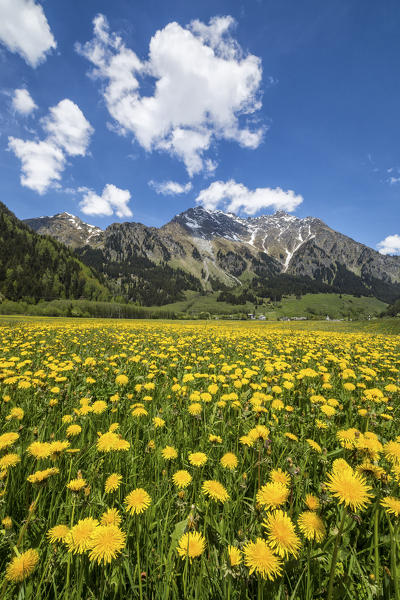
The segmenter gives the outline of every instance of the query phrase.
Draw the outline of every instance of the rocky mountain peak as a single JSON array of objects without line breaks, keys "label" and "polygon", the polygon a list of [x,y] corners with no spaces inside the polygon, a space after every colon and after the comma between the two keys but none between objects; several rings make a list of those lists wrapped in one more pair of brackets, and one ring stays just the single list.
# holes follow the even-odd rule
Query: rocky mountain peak
[{"label": "rocky mountain peak", "polygon": [[179,225],[189,234],[197,238],[210,239],[217,237],[239,241],[246,232],[246,226],[242,219],[230,213],[226,213],[219,210],[210,210],[200,206],[189,209],[181,213],[172,219],[171,223],[175,223]]},{"label": "rocky mountain peak", "polygon": [[40,235],[49,235],[56,238],[59,241],[73,248],[83,246],[91,243],[100,237],[103,232],[100,228],[84,222],[78,217],[67,212],[63,212],[50,216],[43,216],[38,218],[26,219],[24,222]]}]

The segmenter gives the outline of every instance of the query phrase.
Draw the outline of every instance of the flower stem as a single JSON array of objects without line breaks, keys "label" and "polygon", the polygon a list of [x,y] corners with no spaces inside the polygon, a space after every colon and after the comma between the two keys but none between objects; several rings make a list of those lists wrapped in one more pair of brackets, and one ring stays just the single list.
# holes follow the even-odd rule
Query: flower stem
[{"label": "flower stem", "polygon": [[[68,553],[67,571],[66,578],[66,586],[67,596],[68,598],[69,589],[70,575],[71,555],[72,554]],[[75,510],[75,506],[76,504],[74,499],[72,509],[70,524],[70,530],[73,526],[74,516]]]},{"label": "flower stem", "polygon": [[335,577],[335,570],[337,559],[338,552],[344,526],[346,517],[346,508],[343,508],[343,513],[340,524],[334,547],[332,557],[330,572],[329,583],[328,587],[327,600],[332,600],[334,579]]},{"label": "flower stem", "polygon": [[42,489],[40,489],[37,496],[30,509],[29,512],[28,518],[27,518],[25,523],[21,529],[16,545],[17,549],[18,548],[23,539],[25,533],[32,517],[33,517],[35,511],[41,494]]},{"label": "flower stem", "polygon": [[374,552],[375,582],[378,587],[379,585],[379,529],[379,510],[377,506],[375,514],[374,527]]},{"label": "flower stem", "polygon": [[142,581],[141,574],[140,555],[139,545],[140,535],[140,523],[138,519],[137,524],[137,537],[136,541],[137,559],[138,574],[139,590],[139,594],[140,600],[142,600],[143,596],[142,589]]},{"label": "flower stem", "polygon": [[393,582],[394,582],[395,600],[400,600],[400,590],[397,569],[397,540],[398,526],[393,527],[393,526],[389,518],[389,523],[391,544],[391,570]]}]

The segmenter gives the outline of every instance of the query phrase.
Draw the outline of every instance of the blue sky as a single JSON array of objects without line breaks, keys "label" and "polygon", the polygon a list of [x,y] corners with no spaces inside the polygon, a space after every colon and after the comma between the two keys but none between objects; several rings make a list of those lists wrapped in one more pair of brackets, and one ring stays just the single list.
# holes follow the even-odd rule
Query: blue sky
[{"label": "blue sky", "polygon": [[[282,206],[298,216],[315,215],[339,231],[373,247],[390,235],[383,252],[400,252],[400,80],[398,76],[400,59],[400,6],[396,0],[319,1],[315,0],[178,1],[78,0],[62,1],[0,0],[0,198],[20,219],[66,211],[102,227],[119,220],[136,220],[152,226],[160,226],[178,213],[197,203],[246,215],[269,213]],[[32,30],[20,26],[32,22]]]}]

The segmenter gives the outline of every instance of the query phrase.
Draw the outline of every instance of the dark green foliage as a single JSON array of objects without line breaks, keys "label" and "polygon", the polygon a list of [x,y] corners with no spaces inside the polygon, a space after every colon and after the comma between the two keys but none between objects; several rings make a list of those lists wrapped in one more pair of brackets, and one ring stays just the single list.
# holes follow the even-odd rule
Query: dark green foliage
[{"label": "dark green foliage", "polygon": [[36,304],[32,304],[20,301],[21,302],[7,301],[0,302],[0,314],[7,315],[28,315],[41,316],[64,317],[127,318],[131,318],[138,319],[143,318],[174,319],[176,315],[173,311],[145,308],[132,304],[127,304],[112,302],[101,302],[85,300],[65,300],[41,301]]},{"label": "dark green foliage", "polygon": [[106,287],[99,281],[97,275],[79,261],[69,249],[62,244],[49,237],[38,235],[20,221],[8,210],[4,204],[0,203],[0,291],[3,296],[14,301],[24,299],[30,301],[36,301],[40,299],[69,298],[108,299],[110,294]]},{"label": "dark green foliage", "polygon": [[196,247],[193,247],[192,253],[192,257],[196,260],[201,261],[201,256],[199,252]]},{"label": "dark green foliage", "polygon": [[385,302],[392,302],[400,296],[400,285],[379,280],[365,274],[360,277],[356,275],[340,263],[336,263],[335,268],[321,266],[314,274],[313,280],[307,276],[295,276],[284,273],[271,277],[253,279],[251,286],[257,296],[278,301],[284,296],[296,294],[300,296],[309,293],[343,293],[358,296],[373,296]]},{"label": "dark green foliage", "polygon": [[386,310],[383,312],[381,316],[389,316],[394,317],[400,314],[400,298],[388,306]]},{"label": "dark green foliage", "polygon": [[309,293],[325,293],[334,292],[331,286],[320,281],[313,280],[307,276],[295,276],[287,274],[281,274],[265,280],[255,279],[251,282],[251,286],[256,296],[263,298],[269,298],[274,301],[280,300],[282,296],[295,294],[302,295]]},{"label": "dark green foliage", "polygon": [[238,278],[246,269],[246,261],[237,253],[231,251],[225,252],[218,250],[216,258],[218,264],[224,271],[229,273]]},{"label": "dark green foliage", "polygon": [[235,294],[228,290],[224,291],[221,291],[217,298],[217,302],[225,302],[234,305],[243,305],[247,303],[245,302],[250,302],[255,304],[257,301],[256,296],[249,290],[244,290],[238,295]]},{"label": "dark green foliage", "polygon": [[77,255],[84,263],[103,275],[116,294],[120,295],[128,301],[147,306],[155,305],[159,306],[184,299],[183,291],[188,290],[201,291],[201,285],[198,279],[180,269],[174,269],[164,263],[158,265],[143,256],[135,255],[128,259],[111,261],[106,259],[101,249],[93,249],[87,246],[76,250]]}]

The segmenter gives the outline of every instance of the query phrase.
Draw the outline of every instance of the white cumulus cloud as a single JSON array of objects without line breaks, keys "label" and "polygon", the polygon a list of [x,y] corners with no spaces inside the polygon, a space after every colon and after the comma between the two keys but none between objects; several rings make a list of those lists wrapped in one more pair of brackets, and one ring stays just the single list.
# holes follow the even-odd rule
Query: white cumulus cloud
[{"label": "white cumulus cloud", "polygon": [[56,48],[56,43],[41,5],[33,0],[0,0],[0,40],[11,52],[19,54],[30,66],[35,67],[45,60],[47,53],[52,49]]},{"label": "white cumulus cloud", "polygon": [[88,147],[93,129],[78,106],[69,99],[64,99],[55,106],[50,108],[47,116],[42,119],[42,124],[43,128],[56,145],[62,148],[68,154],[72,156],[84,156]]},{"label": "white cumulus cloud", "polygon": [[43,194],[50,186],[54,186],[61,178],[61,174],[65,166],[65,156],[61,149],[56,146],[52,143],[47,141],[25,141],[21,139],[9,137],[9,147],[21,161],[21,184],[41,194]]},{"label": "white cumulus cloud", "polygon": [[390,254],[394,255],[395,254],[400,254],[400,235],[396,234],[388,236],[383,240],[376,245],[380,253],[386,255]]},{"label": "white cumulus cloud", "polygon": [[158,182],[151,180],[148,185],[155,190],[157,194],[166,195],[176,195],[183,194],[189,192],[192,188],[192,183],[180,184],[179,182],[171,181]]},{"label": "white cumulus cloud", "polygon": [[297,194],[291,190],[285,191],[280,188],[257,188],[253,190],[249,190],[246,186],[232,179],[226,182],[220,181],[215,181],[207,188],[202,190],[196,199],[196,202],[203,205],[206,209],[214,210],[218,208],[228,212],[241,213],[252,215],[261,210],[271,208],[278,210],[294,211],[303,201],[302,196]]},{"label": "white cumulus cloud", "polygon": [[[208,25],[195,20],[185,28],[174,21],[155,33],[150,41],[148,59],[143,61],[114,33],[110,32],[107,20],[103,15],[97,15],[94,20],[94,38],[83,45],[77,44],[77,51],[88,59],[94,67],[90,75],[104,82],[103,93],[107,108],[121,135],[132,133],[140,145],[148,151],[160,150],[165,151],[183,161],[190,176],[206,168],[206,153],[213,142],[219,139],[234,140],[244,147],[255,148],[261,143],[264,132],[263,128],[251,129],[245,118],[261,108],[260,87],[262,73],[261,60],[256,56],[244,53],[230,33],[235,21],[230,17],[214,17]],[[154,95],[143,96],[140,91],[141,80],[154,82]]]},{"label": "white cumulus cloud", "polygon": [[21,184],[41,194],[45,193],[50,187],[54,187],[59,182],[67,161],[68,156],[86,155],[93,129],[77,105],[68,99],[64,99],[55,106],[49,109],[49,114],[41,120],[43,128],[47,135],[43,140],[23,140],[18,138],[10,137],[8,147],[21,161]]},{"label": "white cumulus cloud", "polygon": [[87,190],[79,206],[82,212],[87,215],[108,216],[115,214],[120,218],[127,217],[131,217],[133,214],[128,205],[131,195],[129,191],[121,189],[112,184],[106,184],[101,195],[96,194],[93,190]]},{"label": "white cumulus cloud", "polygon": [[12,99],[12,106],[15,111],[20,114],[26,116],[32,113],[37,107],[28,90],[23,88],[21,89],[15,89]]}]

